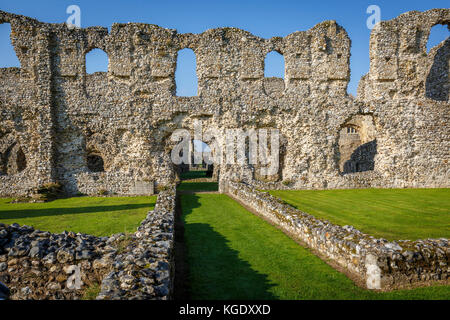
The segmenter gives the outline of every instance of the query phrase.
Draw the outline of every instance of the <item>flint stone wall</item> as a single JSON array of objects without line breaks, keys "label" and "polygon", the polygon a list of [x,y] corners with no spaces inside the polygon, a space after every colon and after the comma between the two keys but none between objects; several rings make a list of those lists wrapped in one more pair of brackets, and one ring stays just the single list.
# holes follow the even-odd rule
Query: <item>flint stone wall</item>
[{"label": "flint stone wall", "polygon": [[[61,182],[68,194],[84,193],[95,194],[99,188],[122,194],[133,194],[135,183],[153,181],[155,186],[173,183],[176,179],[176,171],[169,156],[175,143],[169,140],[174,130],[182,128],[193,131],[194,120],[203,120],[203,130],[218,130],[215,140],[225,150],[225,130],[233,128],[249,129],[270,128],[279,129],[281,138],[280,164],[278,172],[270,177],[262,177],[254,165],[226,165],[225,158],[218,165],[220,180],[236,179],[272,188],[317,189],[376,187],[448,187],[450,149],[448,83],[449,42],[445,41],[427,53],[426,44],[431,27],[436,24],[450,24],[450,9],[434,9],[424,12],[409,12],[389,21],[383,21],[372,33],[370,41],[370,72],[361,80],[356,100],[346,92],[350,74],[349,62],[351,42],[344,28],[334,21],[325,21],[306,31],[297,31],[285,37],[260,38],[238,28],[217,28],[198,34],[179,34],[174,30],[141,23],[114,24],[110,32],[102,26],[71,30],[64,24],[48,24],[26,17],[0,11],[0,23],[10,23],[12,43],[22,68],[0,68],[0,196],[24,195],[32,188],[51,182]],[[340,173],[340,131],[348,120],[361,115],[373,118],[373,138],[377,144],[372,172]],[[195,52],[197,65],[198,95],[194,97],[177,97],[174,77],[178,50],[189,48]],[[285,78],[264,78],[264,58],[269,51],[277,51],[285,57]],[[95,48],[105,51],[109,59],[108,72],[85,74],[85,55]],[[108,184],[94,178],[86,160],[93,155],[102,157]],[[27,166],[22,170],[5,170],[1,168],[14,168],[20,147],[25,157]]]},{"label": "flint stone wall", "polygon": [[[96,299],[151,299],[166,300],[171,297],[173,288],[174,266],[173,258],[175,205],[175,186],[159,194],[154,210],[150,212],[133,235],[116,234],[109,237],[96,237],[91,235],[69,232],[58,234],[36,230],[29,226],[9,225],[0,224],[0,281],[6,284],[11,290],[11,299],[18,300],[66,299],[71,300],[82,298],[87,288],[93,284],[101,284],[101,291]],[[71,289],[67,287],[67,282],[74,273],[73,266],[79,267],[82,282],[80,289]]]},{"label": "flint stone wall", "polygon": [[[72,299],[80,299],[83,295],[85,289],[92,284],[99,283],[109,268],[110,262],[116,251],[112,243],[115,237],[97,237],[80,233],[66,232],[58,234],[36,230],[28,226],[20,226],[16,224],[8,225],[0,224],[0,280],[10,288],[12,300]],[[74,273],[74,266],[79,267],[82,284],[79,289],[68,289],[67,284],[69,279]]]},{"label": "flint stone wall", "polygon": [[384,239],[378,239],[363,233],[351,226],[337,226],[325,220],[321,220],[294,208],[265,192],[261,192],[246,184],[237,182],[228,182],[226,186],[226,192],[233,198],[241,203],[266,220],[278,227],[293,238],[300,241],[316,252],[323,258],[331,260],[336,265],[348,272],[357,283],[369,289],[375,289],[388,290],[419,285],[425,285],[436,282],[449,284],[450,241],[446,239],[430,239],[413,241],[403,240],[390,242]]},{"label": "flint stone wall", "polygon": [[86,194],[97,194],[102,190],[106,190],[109,194],[126,195],[140,195],[145,196],[154,194],[154,185],[153,181],[142,181],[130,179],[127,174],[118,172],[103,172],[99,173],[81,173],[76,175],[77,181],[77,191]]},{"label": "flint stone wall", "polygon": [[97,298],[99,300],[128,300],[132,299],[147,300],[166,300],[171,298],[173,289],[174,267],[174,234],[176,191],[175,186],[159,193],[154,210],[149,212],[148,216],[141,224],[136,232],[131,236],[129,245],[119,254],[115,258],[112,264],[112,271],[106,275],[101,284],[101,291]]}]

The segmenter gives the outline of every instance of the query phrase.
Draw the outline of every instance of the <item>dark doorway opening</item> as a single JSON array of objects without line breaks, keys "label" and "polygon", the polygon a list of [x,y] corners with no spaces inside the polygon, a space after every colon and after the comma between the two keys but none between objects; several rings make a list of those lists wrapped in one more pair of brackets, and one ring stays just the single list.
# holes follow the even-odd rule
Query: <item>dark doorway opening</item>
[{"label": "dark doorway opening", "polygon": [[190,149],[191,150],[189,159],[191,160],[186,164],[184,163],[176,166],[177,173],[179,177],[180,183],[177,190],[184,191],[210,191],[214,192],[218,190],[218,169],[212,162],[211,148],[205,142],[198,140],[193,140]]},{"label": "dark doorway opening", "polygon": [[94,154],[89,154],[87,158],[87,165],[89,170],[94,173],[102,172],[106,171],[104,169],[104,163],[103,159],[100,155]]}]

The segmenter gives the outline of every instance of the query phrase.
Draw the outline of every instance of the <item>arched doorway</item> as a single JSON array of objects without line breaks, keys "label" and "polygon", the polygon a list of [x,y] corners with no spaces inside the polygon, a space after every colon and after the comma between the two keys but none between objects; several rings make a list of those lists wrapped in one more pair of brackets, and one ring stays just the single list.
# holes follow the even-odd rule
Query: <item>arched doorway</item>
[{"label": "arched doorway", "polygon": [[377,141],[375,135],[376,133],[372,115],[356,115],[349,120],[341,127],[339,135],[339,169],[341,174],[345,174],[369,171],[373,171],[375,167],[375,157],[377,153]]}]

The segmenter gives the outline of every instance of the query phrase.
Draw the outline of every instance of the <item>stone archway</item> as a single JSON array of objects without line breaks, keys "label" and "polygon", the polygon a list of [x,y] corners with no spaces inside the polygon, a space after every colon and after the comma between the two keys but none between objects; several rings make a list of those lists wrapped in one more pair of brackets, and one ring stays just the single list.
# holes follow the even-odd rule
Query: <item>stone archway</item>
[{"label": "stone archway", "polygon": [[[213,130],[216,134],[211,136],[207,135],[207,139],[202,136],[204,135],[196,136],[200,133],[193,129],[187,129],[183,127],[178,129],[178,134],[175,129],[171,137],[166,140],[171,142],[167,145],[170,150],[170,154],[171,162],[177,181],[183,180],[182,176],[190,172],[199,172],[203,173],[203,178],[211,181],[218,181],[219,175],[220,161],[221,157],[216,158],[216,153],[220,154],[222,149],[218,141],[222,135],[217,135],[217,132]],[[178,135],[174,142],[172,139],[173,135]],[[201,133],[204,134],[208,129]]]},{"label": "stone archway", "polygon": [[7,133],[0,137],[0,175],[14,175],[23,171],[27,168],[27,158],[25,153],[21,145],[17,140],[13,133]]},{"label": "stone archway", "polygon": [[376,130],[372,115],[360,115],[362,114],[354,116],[343,124],[340,130],[339,137],[339,170],[341,174],[355,173],[358,172],[373,171],[375,167],[375,157],[377,153],[377,149]]}]

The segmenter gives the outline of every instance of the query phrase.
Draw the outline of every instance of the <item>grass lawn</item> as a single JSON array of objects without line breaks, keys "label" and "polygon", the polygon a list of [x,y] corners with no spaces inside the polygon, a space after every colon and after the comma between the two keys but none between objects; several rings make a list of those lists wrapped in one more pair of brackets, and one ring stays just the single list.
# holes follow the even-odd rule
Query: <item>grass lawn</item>
[{"label": "grass lawn", "polygon": [[399,240],[406,239],[413,240],[429,238],[450,238],[450,189],[359,189],[355,190],[330,190],[320,191],[306,190],[284,191],[268,191],[273,195],[280,198],[291,205],[318,218],[326,219],[333,223],[340,225],[351,225],[368,234],[390,240]]},{"label": "grass lawn", "polygon": [[148,211],[153,209],[156,201],[156,196],[147,197],[144,196],[140,197],[79,197],[64,199],[60,199],[45,203],[38,203],[10,204],[11,199],[0,199],[0,223],[8,224],[17,223],[21,225],[28,225],[40,230],[58,233],[65,231],[69,231],[85,233],[98,236],[108,236],[115,233],[123,232],[128,233],[135,232],[136,229],[145,218]]},{"label": "grass lawn", "polygon": [[250,213],[239,204],[224,194],[187,194],[181,196],[185,239],[187,247],[187,258],[189,266],[189,286],[191,299],[362,299],[450,299],[450,286],[440,286],[398,291],[387,293],[377,293],[356,287],[353,282],[289,238],[283,233],[260,218]]},{"label": "grass lawn", "polygon": [[[182,182],[178,185],[177,190],[182,191],[207,191],[209,192],[214,191],[218,191],[218,182],[210,181],[206,175],[207,171],[189,171],[181,174],[180,178],[181,178]],[[200,181],[197,180],[200,179]]]},{"label": "grass lawn", "polygon": [[182,191],[218,191],[218,183],[216,182],[194,182],[182,181],[178,187],[177,186],[177,190]]},{"label": "grass lawn", "polygon": [[183,172],[180,176],[181,180],[187,180],[203,178],[207,178],[207,174],[206,176],[207,171],[205,170],[201,170],[196,171],[191,171]]}]

